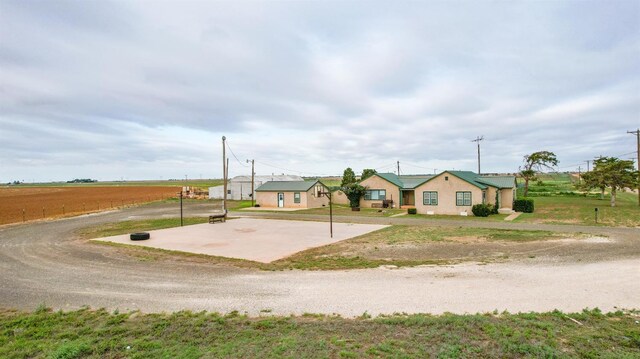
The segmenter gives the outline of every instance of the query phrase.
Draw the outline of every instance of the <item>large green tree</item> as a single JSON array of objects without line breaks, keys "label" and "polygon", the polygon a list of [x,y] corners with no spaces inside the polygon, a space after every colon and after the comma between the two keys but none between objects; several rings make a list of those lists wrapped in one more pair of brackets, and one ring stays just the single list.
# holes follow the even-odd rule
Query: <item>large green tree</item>
[{"label": "large green tree", "polygon": [[343,186],[341,190],[343,191],[349,200],[351,208],[359,207],[360,199],[364,195],[366,191],[366,187],[364,187],[357,183],[353,183]]},{"label": "large green tree", "polygon": [[360,179],[361,181],[366,179],[372,176],[378,172],[374,169],[363,169],[362,174]]},{"label": "large green tree", "polygon": [[634,162],[631,160],[622,160],[615,157],[601,157],[594,159],[594,169],[583,176],[583,182],[582,186],[584,189],[599,188],[601,192],[601,198],[604,198],[604,192],[606,188],[611,188],[611,206],[615,208],[617,191],[627,188],[634,188],[637,184],[637,172],[634,167]]},{"label": "large green tree", "polygon": [[529,181],[536,180],[536,174],[544,168],[552,169],[552,166],[557,166],[558,162],[555,153],[548,151],[538,151],[524,156],[524,165],[520,169],[520,175],[525,181],[524,194],[525,198],[528,194]]},{"label": "large green tree", "polygon": [[618,159],[611,157],[601,157],[593,159],[593,170],[587,172],[582,175],[582,183],[578,187],[581,189],[588,191],[594,188],[600,189],[600,198],[604,200],[605,191],[607,187],[606,172],[606,168],[608,164]]},{"label": "large green tree", "polygon": [[616,192],[625,188],[634,188],[637,184],[637,173],[634,167],[634,162],[631,160],[621,160],[616,158],[610,161],[605,167],[605,179],[607,186],[611,188],[611,207],[615,207],[616,197]]},{"label": "large green tree", "polygon": [[349,167],[344,170],[341,185],[343,188],[348,185],[357,182],[355,174],[353,170]]}]

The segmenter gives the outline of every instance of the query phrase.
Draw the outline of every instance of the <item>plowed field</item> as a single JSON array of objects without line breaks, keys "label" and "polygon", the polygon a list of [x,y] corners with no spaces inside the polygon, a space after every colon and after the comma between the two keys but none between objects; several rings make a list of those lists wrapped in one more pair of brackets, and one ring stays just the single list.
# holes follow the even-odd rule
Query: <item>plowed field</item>
[{"label": "plowed field", "polygon": [[86,213],[166,199],[170,197],[176,197],[181,187],[35,187],[11,187],[9,188],[0,188],[0,224],[5,224],[47,218],[51,218]]}]

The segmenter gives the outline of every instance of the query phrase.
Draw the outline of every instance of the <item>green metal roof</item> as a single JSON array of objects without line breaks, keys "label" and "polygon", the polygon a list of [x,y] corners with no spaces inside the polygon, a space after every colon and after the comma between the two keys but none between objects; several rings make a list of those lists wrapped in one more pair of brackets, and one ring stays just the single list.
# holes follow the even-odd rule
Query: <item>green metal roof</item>
[{"label": "green metal roof", "polygon": [[378,173],[374,174],[386,180],[399,187],[400,187],[404,186],[402,182],[396,174],[392,173]]},{"label": "green metal roof", "polygon": [[446,172],[467,182],[481,189],[485,189],[490,186],[502,189],[503,188],[513,188],[515,185],[515,176],[480,176],[474,172],[470,171],[444,171],[437,175],[404,175],[398,176],[393,173],[377,173],[376,175],[384,179],[402,189],[413,189]]},{"label": "green metal roof", "polygon": [[398,176],[393,173],[376,173],[376,175],[384,179],[402,189],[412,189],[427,181],[434,176],[428,175],[404,175]]},{"label": "green metal roof", "polygon": [[481,176],[477,178],[477,182],[481,182],[501,189],[506,188],[515,188],[515,176]]},{"label": "green metal roof", "polygon": [[264,183],[255,190],[257,192],[306,192],[318,183],[323,184],[317,180],[315,181],[269,181]]},{"label": "green metal roof", "polygon": [[402,181],[403,185],[402,189],[413,189],[426,182],[435,176],[431,175],[418,175],[414,176],[408,175],[410,176],[400,176],[400,180]]},{"label": "green metal roof", "polygon": [[476,180],[480,177],[477,174],[471,171],[445,171],[473,185],[482,189],[486,189],[488,187],[484,184]]}]

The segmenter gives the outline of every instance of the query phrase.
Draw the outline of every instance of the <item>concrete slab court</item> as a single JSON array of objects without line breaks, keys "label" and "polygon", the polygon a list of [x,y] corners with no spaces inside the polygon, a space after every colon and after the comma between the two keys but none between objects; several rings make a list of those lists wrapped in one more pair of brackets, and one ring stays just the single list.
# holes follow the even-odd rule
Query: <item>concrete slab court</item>
[{"label": "concrete slab court", "polygon": [[330,239],[328,222],[297,221],[239,218],[216,224],[202,224],[150,231],[150,239],[142,241],[133,241],[129,239],[129,234],[95,239],[96,240],[196,253],[219,256],[244,259],[267,263],[283,258],[304,250],[333,243],[387,227],[386,225],[380,225],[337,223],[333,223],[334,237]]}]

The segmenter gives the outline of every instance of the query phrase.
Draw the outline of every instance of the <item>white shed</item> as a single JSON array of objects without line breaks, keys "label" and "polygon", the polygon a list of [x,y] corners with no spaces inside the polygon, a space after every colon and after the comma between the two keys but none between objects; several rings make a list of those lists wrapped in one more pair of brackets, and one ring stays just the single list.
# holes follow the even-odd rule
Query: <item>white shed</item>
[{"label": "white shed", "polygon": [[[232,200],[251,200],[251,175],[248,176],[237,176],[229,180],[227,191],[227,199]],[[295,175],[256,175],[254,178],[254,189],[258,188],[261,185],[266,182],[273,181],[305,181],[302,177]],[[209,187],[209,199],[222,199],[224,194],[223,186]]]}]

